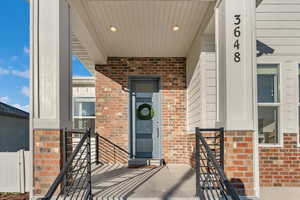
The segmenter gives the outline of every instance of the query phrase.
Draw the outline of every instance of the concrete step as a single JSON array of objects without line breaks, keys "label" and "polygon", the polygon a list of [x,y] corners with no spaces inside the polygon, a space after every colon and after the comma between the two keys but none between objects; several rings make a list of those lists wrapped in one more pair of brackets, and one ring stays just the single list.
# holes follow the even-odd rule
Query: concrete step
[{"label": "concrete step", "polygon": [[137,159],[132,159],[128,161],[128,167],[135,167],[152,166],[159,166],[163,165],[163,160],[161,159],[150,159],[144,158],[146,159],[139,158]]}]

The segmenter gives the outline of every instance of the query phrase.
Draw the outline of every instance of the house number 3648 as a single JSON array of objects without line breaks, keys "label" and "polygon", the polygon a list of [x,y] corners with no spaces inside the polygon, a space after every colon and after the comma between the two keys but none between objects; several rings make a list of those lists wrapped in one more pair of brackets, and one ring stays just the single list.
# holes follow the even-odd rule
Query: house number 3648
[{"label": "house number 3648", "polygon": [[241,15],[234,15],[235,20],[234,25],[234,39],[235,37],[234,44],[234,60],[237,64],[238,63],[241,61],[240,46],[240,43],[239,39],[241,35],[240,27],[241,21]]}]

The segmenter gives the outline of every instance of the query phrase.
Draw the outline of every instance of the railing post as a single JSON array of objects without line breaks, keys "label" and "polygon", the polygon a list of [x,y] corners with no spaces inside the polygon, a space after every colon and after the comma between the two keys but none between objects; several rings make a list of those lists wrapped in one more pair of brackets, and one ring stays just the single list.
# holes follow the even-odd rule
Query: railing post
[{"label": "railing post", "polygon": [[200,140],[199,136],[200,132],[199,128],[196,128],[195,133],[196,131],[195,138],[195,162],[196,180],[196,197],[198,197],[202,200],[202,199],[205,200],[204,194],[201,187],[200,180],[201,173],[200,172]]},{"label": "railing post", "polygon": [[221,167],[224,171],[224,128],[222,128],[224,127],[220,128],[220,161]]},{"label": "railing post", "polygon": [[88,182],[89,186],[88,191],[89,189],[88,193],[89,191],[89,198],[90,200],[94,199],[92,197],[92,189],[91,174],[91,129],[88,129],[88,148],[87,146],[88,150],[88,165],[87,169],[88,175]]},{"label": "railing post", "polygon": [[96,139],[95,137],[96,141],[96,151],[95,149],[96,153],[95,151],[96,161],[96,165],[99,165],[100,161],[99,163],[99,136],[97,132],[95,135]]},{"label": "railing post", "polygon": [[[63,142],[62,140],[63,145],[62,143],[63,147],[63,166],[65,166],[67,161],[67,155],[68,151],[67,147],[68,149],[67,144],[67,136],[66,127],[64,130],[63,128],[62,137]],[[64,179],[63,184],[66,185],[67,185],[67,172],[64,176]],[[62,187],[64,188],[64,194],[66,191],[66,187]]]}]

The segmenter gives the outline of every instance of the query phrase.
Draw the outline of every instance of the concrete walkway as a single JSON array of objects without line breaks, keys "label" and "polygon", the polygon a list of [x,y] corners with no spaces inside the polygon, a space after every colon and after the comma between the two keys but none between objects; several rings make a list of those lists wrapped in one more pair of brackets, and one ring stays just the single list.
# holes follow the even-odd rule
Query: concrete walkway
[{"label": "concrete walkway", "polygon": [[261,196],[260,200],[299,200],[300,198],[300,188],[298,187],[262,187],[261,190]]},{"label": "concrete walkway", "polygon": [[193,169],[186,165],[169,165],[164,167],[148,168],[130,169],[123,165],[101,165],[103,166],[94,167],[92,176],[94,199],[105,200],[141,200],[145,199],[150,200],[194,200],[199,198],[195,198],[195,183],[196,177]]}]

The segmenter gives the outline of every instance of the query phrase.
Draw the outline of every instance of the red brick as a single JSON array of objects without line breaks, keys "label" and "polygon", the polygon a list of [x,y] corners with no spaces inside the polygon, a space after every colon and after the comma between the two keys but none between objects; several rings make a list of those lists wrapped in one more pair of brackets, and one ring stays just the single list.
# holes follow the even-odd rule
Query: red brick
[{"label": "red brick", "polygon": [[297,133],[284,133],[283,141],[284,143],[283,147],[259,147],[260,165],[260,185],[266,187],[276,186],[289,187],[299,187],[300,183],[300,148],[297,147]]}]

